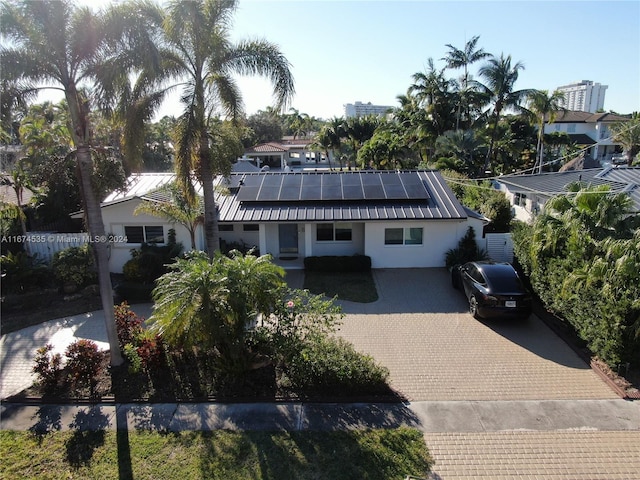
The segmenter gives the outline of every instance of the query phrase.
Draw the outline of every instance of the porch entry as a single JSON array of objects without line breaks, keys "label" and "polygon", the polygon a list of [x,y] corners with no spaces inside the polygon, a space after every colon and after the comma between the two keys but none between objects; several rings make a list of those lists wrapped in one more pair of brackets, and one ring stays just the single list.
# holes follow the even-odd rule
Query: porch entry
[{"label": "porch entry", "polygon": [[278,224],[279,232],[279,253],[282,255],[298,255],[298,224]]}]

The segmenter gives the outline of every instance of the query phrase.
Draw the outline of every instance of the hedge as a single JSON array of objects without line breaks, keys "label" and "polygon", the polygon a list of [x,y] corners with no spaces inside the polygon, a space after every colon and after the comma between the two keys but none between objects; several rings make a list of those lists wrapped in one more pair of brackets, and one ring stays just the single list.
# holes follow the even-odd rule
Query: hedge
[{"label": "hedge", "polygon": [[309,256],[304,259],[304,263],[305,269],[309,271],[326,272],[365,272],[371,270],[371,257],[363,255],[354,255],[352,256]]}]

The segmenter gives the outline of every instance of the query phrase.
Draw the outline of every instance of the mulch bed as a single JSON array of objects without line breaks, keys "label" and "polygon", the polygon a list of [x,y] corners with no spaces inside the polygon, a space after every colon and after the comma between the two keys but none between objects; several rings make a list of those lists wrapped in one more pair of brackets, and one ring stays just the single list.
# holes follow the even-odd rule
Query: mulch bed
[{"label": "mulch bed", "polygon": [[302,401],[325,402],[377,402],[386,403],[407,401],[404,397],[389,387],[383,387],[364,392],[350,391],[344,388],[339,391],[333,390],[300,391],[290,386],[286,374],[273,365],[268,365],[239,374],[215,377],[210,374],[212,370],[205,365],[207,361],[192,355],[175,355],[171,361],[171,367],[167,364],[155,366],[148,371],[130,372],[126,366],[110,368],[108,352],[103,352],[102,368],[92,385],[73,385],[64,373],[55,388],[44,391],[35,385],[4,401],[11,403],[47,403],[54,404],[77,403],[137,403],[234,402],[279,402]]}]

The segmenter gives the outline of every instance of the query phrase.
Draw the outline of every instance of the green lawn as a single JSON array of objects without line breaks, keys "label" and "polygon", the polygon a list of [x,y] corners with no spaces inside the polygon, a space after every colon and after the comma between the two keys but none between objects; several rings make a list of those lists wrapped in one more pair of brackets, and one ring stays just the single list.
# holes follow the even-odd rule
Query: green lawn
[{"label": "green lawn", "polygon": [[315,294],[323,294],[329,297],[333,297],[337,295],[339,299],[355,302],[364,303],[375,302],[378,298],[376,287],[371,272],[329,272],[305,271],[304,288]]},{"label": "green lawn", "polygon": [[19,479],[63,479],[76,478],[107,479],[159,479],[167,480],[204,479],[291,479],[306,478],[335,480],[344,479],[403,479],[407,475],[425,477],[432,463],[421,433],[414,429],[401,428],[392,430],[377,430],[342,432],[231,432],[224,431],[168,433],[112,431],[85,432],[75,431],[56,432],[39,436],[29,432],[0,431],[0,477],[6,480]]}]

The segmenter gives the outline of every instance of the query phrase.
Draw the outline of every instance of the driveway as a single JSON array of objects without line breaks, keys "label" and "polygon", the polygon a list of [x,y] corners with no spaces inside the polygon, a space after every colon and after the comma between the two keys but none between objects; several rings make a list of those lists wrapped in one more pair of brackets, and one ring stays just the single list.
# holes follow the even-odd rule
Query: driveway
[{"label": "driveway", "polygon": [[617,398],[614,392],[560,339],[541,321],[533,315],[526,322],[502,321],[476,321],[467,312],[467,303],[463,295],[452,288],[447,269],[385,269],[373,271],[380,299],[367,305],[340,301],[346,314],[340,333],[360,350],[371,355],[390,370],[392,385],[411,401],[434,400],[506,400],[607,399]]}]

